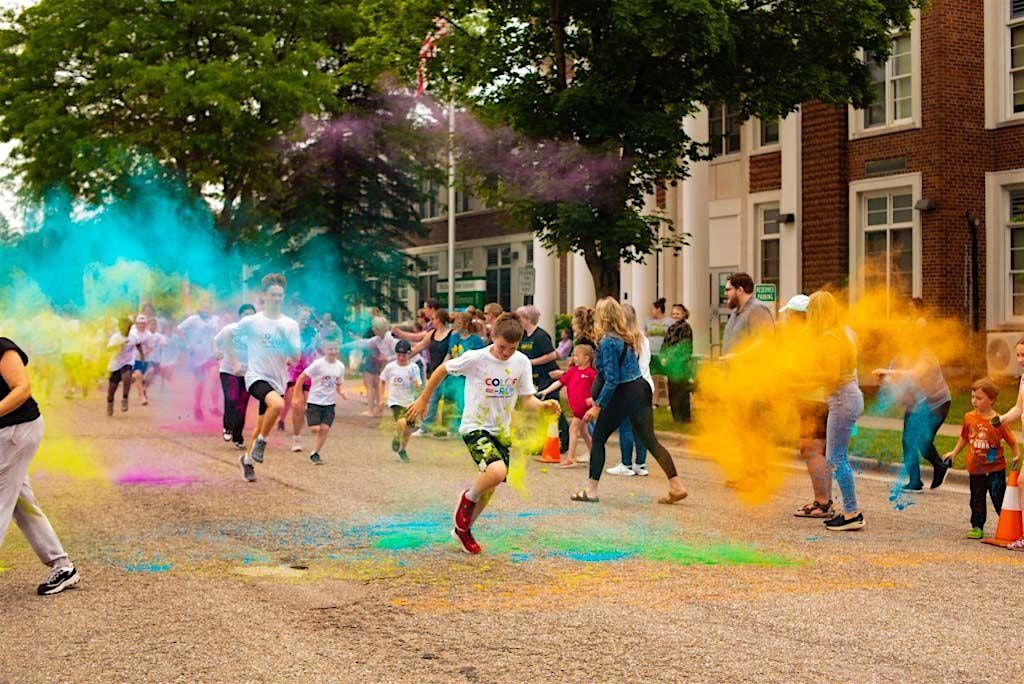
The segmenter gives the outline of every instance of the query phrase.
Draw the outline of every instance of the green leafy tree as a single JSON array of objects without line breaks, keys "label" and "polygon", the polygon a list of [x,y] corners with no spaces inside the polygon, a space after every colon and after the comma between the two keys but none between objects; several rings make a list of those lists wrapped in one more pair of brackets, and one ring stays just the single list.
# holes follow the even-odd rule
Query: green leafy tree
[{"label": "green leafy tree", "polygon": [[618,295],[620,260],[637,261],[658,248],[679,246],[685,236],[677,232],[667,242],[658,236],[665,217],[642,215],[644,195],[660,185],[685,179],[689,162],[708,157],[707,140],[691,140],[681,125],[703,103],[726,102],[747,116],[771,119],[786,115],[806,100],[865,106],[873,97],[868,66],[859,58],[862,49],[883,60],[891,50],[891,30],[908,25],[920,0],[480,0],[445,4],[424,0],[363,0],[360,7],[372,28],[353,45],[354,62],[342,68],[348,78],[365,82],[373,74],[390,72],[407,82],[413,82],[418,48],[437,14],[449,18],[456,28],[430,65],[434,92],[466,102],[484,121],[506,124],[529,140],[545,140],[581,146],[595,155],[621,160],[621,167],[605,174],[599,188],[587,183],[576,202],[513,186],[493,164],[480,176],[484,189],[507,202],[514,214],[534,229],[549,249],[583,254],[593,275],[598,296]]}]

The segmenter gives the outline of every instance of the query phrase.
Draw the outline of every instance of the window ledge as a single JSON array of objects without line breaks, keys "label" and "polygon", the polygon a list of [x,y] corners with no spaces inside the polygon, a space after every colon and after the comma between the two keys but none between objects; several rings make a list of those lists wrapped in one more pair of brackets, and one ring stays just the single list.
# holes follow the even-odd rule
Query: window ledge
[{"label": "window ledge", "polygon": [[1024,125],[1024,113],[1017,113],[996,122],[988,127],[990,130],[994,130]]},{"label": "window ledge", "polygon": [[781,152],[781,145],[777,142],[772,144],[758,147],[750,152],[750,156],[757,156],[772,153]]},{"label": "window ledge", "polygon": [[918,121],[903,121],[891,125],[852,130],[849,134],[849,140],[855,140],[900,132],[913,130],[922,128]]},{"label": "window ledge", "polygon": [[709,161],[709,166],[713,166],[726,163],[738,161],[742,158],[742,152],[735,152],[725,155],[720,155]]}]

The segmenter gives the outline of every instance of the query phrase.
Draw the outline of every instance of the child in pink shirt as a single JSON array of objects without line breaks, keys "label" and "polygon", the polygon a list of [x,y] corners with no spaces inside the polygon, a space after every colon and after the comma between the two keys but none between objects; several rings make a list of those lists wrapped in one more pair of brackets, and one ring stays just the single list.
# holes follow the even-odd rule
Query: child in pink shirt
[{"label": "child in pink shirt", "polygon": [[586,461],[575,459],[576,448],[581,436],[589,449],[592,442],[583,417],[592,403],[591,388],[597,376],[597,372],[593,365],[595,351],[590,345],[581,344],[574,347],[571,364],[557,381],[537,395],[544,399],[548,394],[555,393],[563,386],[567,389],[568,402],[573,415],[569,433],[569,445],[565,459],[556,467],[569,468]]}]

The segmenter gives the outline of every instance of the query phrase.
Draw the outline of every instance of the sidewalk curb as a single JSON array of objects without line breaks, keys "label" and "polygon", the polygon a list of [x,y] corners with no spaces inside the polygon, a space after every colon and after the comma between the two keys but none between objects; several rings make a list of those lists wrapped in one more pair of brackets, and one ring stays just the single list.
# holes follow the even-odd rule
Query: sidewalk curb
[{"label": "sidewalk curb", "polygon": [[[902,464],[888,462],[851,455],[848,459],[852,467],[859,472],[890,475],[895,477],[899,476],[902,469]],[[709,454],[698,452],[691,448],[693,437],[670,432],[658,431],[657,435],[660,440],[666,443],[673,443],[686,451],[688,456],[704,460],[715,460]],[[956,469],[951,469],[947,474],[945,481],[955,483],[962,486],[969,486],[969,475],[966,470]],[[799,455],[798,450],[794,450],[792,462],[779,463],[788,467],[798,467],[802,469],[803,460]],[[925,476],[932,472],[931,466],[921,465],[922,479],[927,482],[931,479]]]}]

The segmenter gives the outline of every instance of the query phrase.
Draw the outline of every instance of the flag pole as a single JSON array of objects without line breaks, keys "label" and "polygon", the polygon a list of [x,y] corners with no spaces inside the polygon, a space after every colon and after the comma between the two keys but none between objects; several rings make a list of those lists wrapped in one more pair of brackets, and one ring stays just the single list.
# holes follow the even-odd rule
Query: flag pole
[{"label": "flag pole", "polygon": [[455,111],[454,98],[448,104],[448,309],[451,313],[455,308],[455,271],[456,211],[456,174],[454,149],[455,141]]}]

